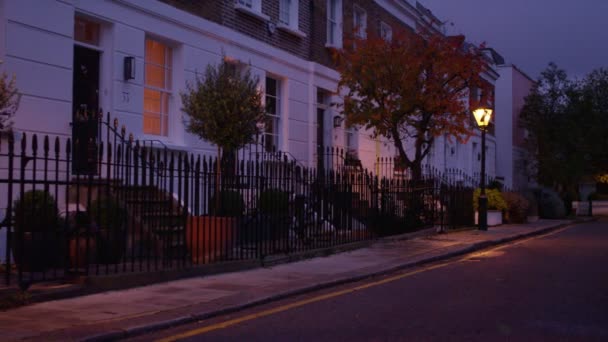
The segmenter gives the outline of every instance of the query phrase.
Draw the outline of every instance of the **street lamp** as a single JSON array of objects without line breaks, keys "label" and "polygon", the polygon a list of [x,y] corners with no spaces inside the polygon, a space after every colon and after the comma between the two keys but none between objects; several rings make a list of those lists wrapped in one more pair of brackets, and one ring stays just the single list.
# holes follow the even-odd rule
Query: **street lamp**
[{"label": "street lamp", "polygon": [[492,116],[493,109],[481,107],[474,110],[473,114],[480,129],[482,134],[481,155],[481,168],[480,193],[478,205],[479,210],[478,217],[478,229],[484,231],[488,229],[487,222],[487,199],[485,191],[485,135]]}]

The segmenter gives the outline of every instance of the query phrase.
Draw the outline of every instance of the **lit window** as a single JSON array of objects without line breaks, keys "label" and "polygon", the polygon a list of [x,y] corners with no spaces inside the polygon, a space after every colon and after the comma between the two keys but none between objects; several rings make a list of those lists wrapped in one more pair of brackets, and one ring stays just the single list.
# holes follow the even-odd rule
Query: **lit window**
[{"label": "lit window", "polygon": [[384,22],[380,22],[380,37],[386,41],[388,42],[392,41],[392,30],[391,26]]},{"label": "lit window", "polygon": [[100,24],[81,17],[76,17],[74,25],[74,40],[87,44],[98,46],[99,45],[100,29]]},{"label": "lit window", "polygon": [[353,11],[353,26],[354,32],[357,37],[361,39],[366,39],[367,23],[367,16],[365,11],[358,6],[354,6]]},{"label": "lit window", "polygon": [[272,78],[266,77],[266,86],[265,90],[266,94],[265,100],[266,108],[266,122],[264,132],[264,143],[266,151],[272,152],[278,150],[279,140],[280,118],[281,101],[280,103],[280,81]]},{"label": "lit window", "polygon": [[342,45],[341,16],[342,18],[342,5],[341,0],[328,0],[327,19],[327,44],[334,47],[341,47]]},{"label": "lit window", "polygon": [[143,133],[148,134],[168,136],[168,125],[169,103],[171,95],[171,75],[172,53],[171,49],[164,44],[152,39],[147,38],[145,52],[145,76],[144,99],[143,128]]}]

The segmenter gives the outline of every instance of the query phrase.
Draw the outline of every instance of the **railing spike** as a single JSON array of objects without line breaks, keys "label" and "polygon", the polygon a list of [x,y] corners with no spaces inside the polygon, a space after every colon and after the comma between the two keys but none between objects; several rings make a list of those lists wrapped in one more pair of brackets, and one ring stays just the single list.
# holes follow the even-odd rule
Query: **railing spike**
[{"label": "railing spike", "polygon": [[43,144],[44,154],[47,155],[48,155],[50,148],[49,138],[48,135],[45,135]]},{"label": "railing spike", "polygon": [[21,142],[21,148],[22,152],[26,152],[25,151],[27,147],[27,135],[24,131],[24,133],[22,133]]}]

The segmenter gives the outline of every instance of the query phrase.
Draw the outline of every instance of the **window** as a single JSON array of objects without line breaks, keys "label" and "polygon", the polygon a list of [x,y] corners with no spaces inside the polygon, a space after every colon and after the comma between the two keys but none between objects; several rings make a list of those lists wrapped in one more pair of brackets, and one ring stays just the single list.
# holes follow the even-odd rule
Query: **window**
[{"label": "window", "polygon": [[366,39],[367,23],[367,16],[365,11],[359,7],[355,5],[353,9],[353,28],[355,36],[361,39]]},{"label": "window", "polygon": [[253,10],[254,10],[253,6],[254,2],[254,0],[236,0],[236,2],[237,4]]},{"label": "window", "polygon": [[266,21],[270,19],[268,16],[262,13],[262,6],[261,0],[235,0],[235,4],[234,6],[236,10],[264,21]]},{"label": "window", "polygon": [[379,28],[380,36],[381,38],[388,42],[392,41],[392,30],[391,26],[386,23],[381,21],[380,24],[380,30]]},{"label": "window", "polygon": [[280,99],[280,81],[273,78],[266,77],[266,88],[265,90],[266,94],[265,98],[266,108],[266,122],[264,132],[264,146],[266,151],[271,152],[278,150],[279,140],[280,116],[280,110],[281,106]]},{"label": "window", "polygon": [[169,102],[171,95],[171,75],[172,53],[171,49],[164,44],[153,39],[147,38],[145,49],[145,76],[144,99],[143,128],[143,133],[148,134],[168,136],[168,124]]},{"label": "window", "polygon": [[81,17],[76,17],[74,25],[74,40],[87,44],[98,46],[100,42],[100,24]]},{"label": "window", "polygon": [[293,5],[291,0],[281,0],[280,5],[280,9],[279,22],[285,25],[289,26],[292,24],[291,15],[292,9],[292,5]]},{"label": "window", "polygon": [[356,129],[353,127],[346,127],[344,133],[345,131],[345,147],[348,152],[356,151],[355,141],[355,137]]},{"label": "window", "polygon": [[342,47],[342,32],[341,25],[342,9],[342,5],[341,0],[328,0],[327,19],[327,45],[334,47]]}]

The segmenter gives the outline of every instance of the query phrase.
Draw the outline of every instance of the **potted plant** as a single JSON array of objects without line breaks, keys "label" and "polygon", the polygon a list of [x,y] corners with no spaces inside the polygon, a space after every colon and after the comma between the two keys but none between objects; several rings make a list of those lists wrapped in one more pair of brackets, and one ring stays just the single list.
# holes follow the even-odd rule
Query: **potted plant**
[{"label": "potted plant", "polygon": [[186,230],[186,243],[192,257],[193,263],[202,263],[212,261],[218,258],[224,257],[230,246],[232,246],[237,233],[238,225],[238,219],[244,214],[245,206],[242,196],[238,191],[228,190],[223,190],[210,199],[208,211],[211,214],[200,216],[189,216],[187,221]]},{"label": "potted plant", "polygon": [[87,212],[83,211],[77,211],[75,212],[68,212],[66,219],[68,223],[69,231],[69,246],[70,266],[75,269],[84,268],[89,264],[97,262],[97,232],[96,227],[92,225],[92,222]]},{"label": "potted plant", "polygon": [[[224,59],[217,65],[208,65],[203,76],[197,76],[194,83],[188,83],[186,91],[181,94],[183,110],[186,115],[185,125],[188,132],[196,135],[201,139],[211,142],[217,146],[215,193],[212,197],[207,216],[189,217],[186,226],[186,242],[195,263],[205,261],[200,257],[207,253],[200,245],[204,242],[201,237],[209,237],[214,234],[213,238],[232,236],[237,222],[233,217],[225,216],[223,201],[224,196],[236,196],[233,194],[227,195],[221,190],[233,182],[221,177],[222,158],[224,153],[230,154],[253,142],[256,135],[258,135],[265,117],[265,109],[262,103],[262,96],[258,88],[258,78],[252,76],[249,70],[245,71]],[[226,246],[227,241],[220,241],[214,245]]]},{"label": "potted plant", "polygon": [[[494,226],[502,224],[502,215],[504,209],[505,211],[508,207],[507,204],[502,196],[501,192],[497,189],[486,189],[487,205],[488,212],[487,215],[487,220],[488,226]],[[480,192],[479,188],[474,191],[473,198],[473,202],[474,210],[476,211],[475,216],[475,223],[478,224],[478,209]]]},{"label": "potted plant", "polygon": [[126,248],[126,225],[128,216],[126,208],[113,198],[109,196],[104,196],[92,201],[88,209],[91,219],[95,222],[98,229],[99,236],[98,243],[98,261],[103,264],[114,264],[120,261]]},{"label": "potted plant", "polygon": [[55,199],[49,192],[41,190],[31,190],[24,193],[22,197],[13,203],[13,214],[14,230],[11,247],[16,264],[24,271],[43,271],[63,260],[61,250],[62,235],[59,226],[59,214]]}]

